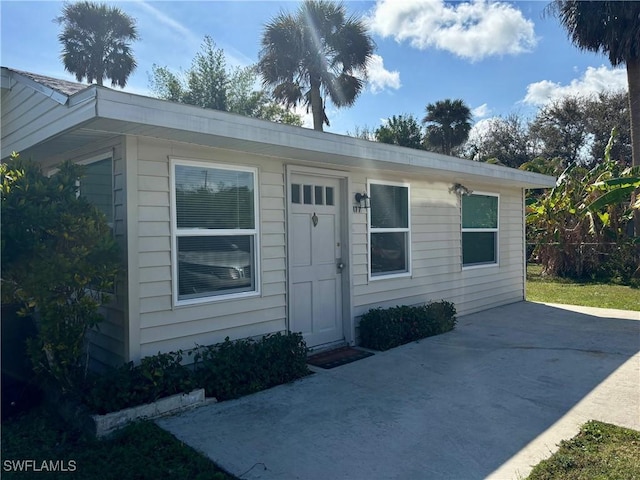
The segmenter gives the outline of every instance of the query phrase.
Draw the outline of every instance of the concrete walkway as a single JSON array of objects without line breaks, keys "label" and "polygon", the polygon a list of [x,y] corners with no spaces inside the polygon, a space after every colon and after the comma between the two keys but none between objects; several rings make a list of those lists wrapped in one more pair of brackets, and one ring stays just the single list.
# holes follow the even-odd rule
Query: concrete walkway
[{"label": "concrete walkway", "polygon": [[483,478],[514,479],[526,477],[532,466],[555,451],[558,441],[574,436],[581,424],[592,418],[640,430],[640,313],[522,302],[459,318],[455,331],[410,344],[331,370],[322,370],[302,380],[233,401],[223,402],[157,421],[159,425],[203,453],[227,471],[243,479],[478,479]]}]

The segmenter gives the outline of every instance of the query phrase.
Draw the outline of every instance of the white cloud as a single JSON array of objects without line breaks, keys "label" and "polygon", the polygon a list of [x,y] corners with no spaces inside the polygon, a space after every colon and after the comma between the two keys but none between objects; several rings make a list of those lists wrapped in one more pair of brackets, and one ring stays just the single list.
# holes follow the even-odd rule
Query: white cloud
[{"label": "white cloud", "polygon": [[137,0],[134,4],[139,6],[152,16],[155,21],[163,26],[168,28],[192,44],[198,44],[203,40],[198,38],[189,28],[165,14],[145,0]]},{"label": "white cloud", "polygon": [[472,115],[477,118],[483,118],[487,116],[491,113],[491,108],[490,110],[487,104],[488,103],[485,103],[481,105],[472,110]]},{"label": "white cloud", "polygon": [[597,68],[593,67],[588,67],[583,76],[572,80],[568,85],[563,85],[548,80],[544,80],[530,84],[527,88],[527,93],[522,102],[533,105],[541,105],[568,95],[578,95],[587,96],[597,94],[603,91],[627,90],[627,81],[626,70],[623,68],[609,68],[603,65]]},{"label": "white cloud", "polygon": [[381,56],[373,54],[371,59],[368,65],[367,70],[368,79],[370,87],[372,93],[378,93],[382,91],[386,88],[397,89],[401,88],[400,75],[398,71],[389,71],[384,68],[383,59]]},{"label": "white cloud", "polygon": [[418,0],[412,1],[378,0],[368,19],[373,32],[385,37],[393,37],[398,42],[408,41],[414,47],[420,49],[435,48],[447,51],[463,58],[475,61],[491,56],[510,54],[513,55],[531,51],[537,42],[533,22],[525,18],[520,10],[509,4],[482,0],[454,4],[446,3],[442,0]]}]

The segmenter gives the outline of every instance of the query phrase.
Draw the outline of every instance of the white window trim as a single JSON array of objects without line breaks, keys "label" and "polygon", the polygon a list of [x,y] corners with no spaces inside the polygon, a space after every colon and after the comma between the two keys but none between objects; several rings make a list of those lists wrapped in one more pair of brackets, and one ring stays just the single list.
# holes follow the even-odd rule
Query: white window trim
[{"label": "white window trim", "polygon": [[[401,187],[407,188],[407,202],[408,228],[397,228],[375,229],[371,228],[371,211],[367,212],[367,252],[368,274],[368,280],[373,282],[381,280],[387,280],[397,278],[404,278],[412,276],[412,247],[411,232],[412,228],[411,207],[411,189],[410,184],[406,183],[380,180],[375,180],[369,179],[367,182],[367,193],[371,195],[371,185],[383,185]],[[371,267],[372,263],[371,254],[371,237],[372,233],[392,233],[395,232],[407,232],[407,256],[406,260],[408,268],[406,272],[385,274],[372,275]]]},{"label": "white window trim", "polygon": [[[497,228],[462,228],[462,196],[460,200],[460,224],[461,228],[460,245],[460,259],[462,270],[470,270],[484,268],[499,267],[500,251],[499,233],[500,229],[500,194],[491,192],[473,191],[472,196],[489,196],[497,198]],[[496,259],[495,262],[478,264],[466,265],[463,263],[462,244],[462,232],[473,232],[477,233],[488,232],[492,232],[496,233],[495,248],[496,249],[495,254]]]},{"label": "white window trim", "polygon": [[[171,270],[173,301],[174,307],[196,305],[257,296],[261,295],[260,223],[259,210],[259,181],[257,168],[220,163],[210,162],[194,159],[170,157],[170,185],[171,247]],[[255,290],[251,291],[209,296],[198,298],[179,300],[179,294],[177,246],[177,237],[182,236],[203,236],[203,229],[181,229],[181,234],[178,236],[175,179],[175,169],[177,165],[207,168],[216,168],[235,171],[251,172],[254,176],[254,211],[255,229],[216,230],[214,236],[237,235],[254,235],[254,280]]]}]

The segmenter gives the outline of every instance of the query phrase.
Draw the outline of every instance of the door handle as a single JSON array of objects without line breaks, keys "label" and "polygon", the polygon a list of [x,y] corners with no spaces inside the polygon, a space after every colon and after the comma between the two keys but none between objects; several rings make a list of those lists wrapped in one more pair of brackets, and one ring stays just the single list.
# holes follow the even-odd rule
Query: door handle
[{"label": "door handle", "polygon": [[344,267],[344,263],[340,262],[338,262],[336,266],[337,268],[338,273],[341,273]]}]

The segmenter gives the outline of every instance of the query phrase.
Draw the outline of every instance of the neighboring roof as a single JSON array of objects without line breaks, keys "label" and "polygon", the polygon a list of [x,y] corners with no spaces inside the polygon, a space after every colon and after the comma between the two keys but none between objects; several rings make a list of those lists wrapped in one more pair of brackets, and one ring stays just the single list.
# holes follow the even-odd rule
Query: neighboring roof
[{"label": "neighboring roof", "polygon": [[[27,152],[34,158],[52,157],[119,135],[138,135],[256,154],[309,162],[314,165],[382,170],[445,177],[461,182],[472,180],[488,183],[500,182],[522,188],[542,188],[555,186],[555,177],[428,152],[298,127],[138,95],[94,85],[89,86],[11,70],[2,67],[3,89],[7,75],[14,82],[20,82],[47,96],[47,92],[63,93],[53,88],[64,88],[67,93],[73,92],[73,100],[64,93],[65,102],[54,98],[59,104],[43,119],[23,125],[21,133],[2,124],[2,159],[14,151]],[[11,117],[3,116],[3,122],[11,123]]]}]

